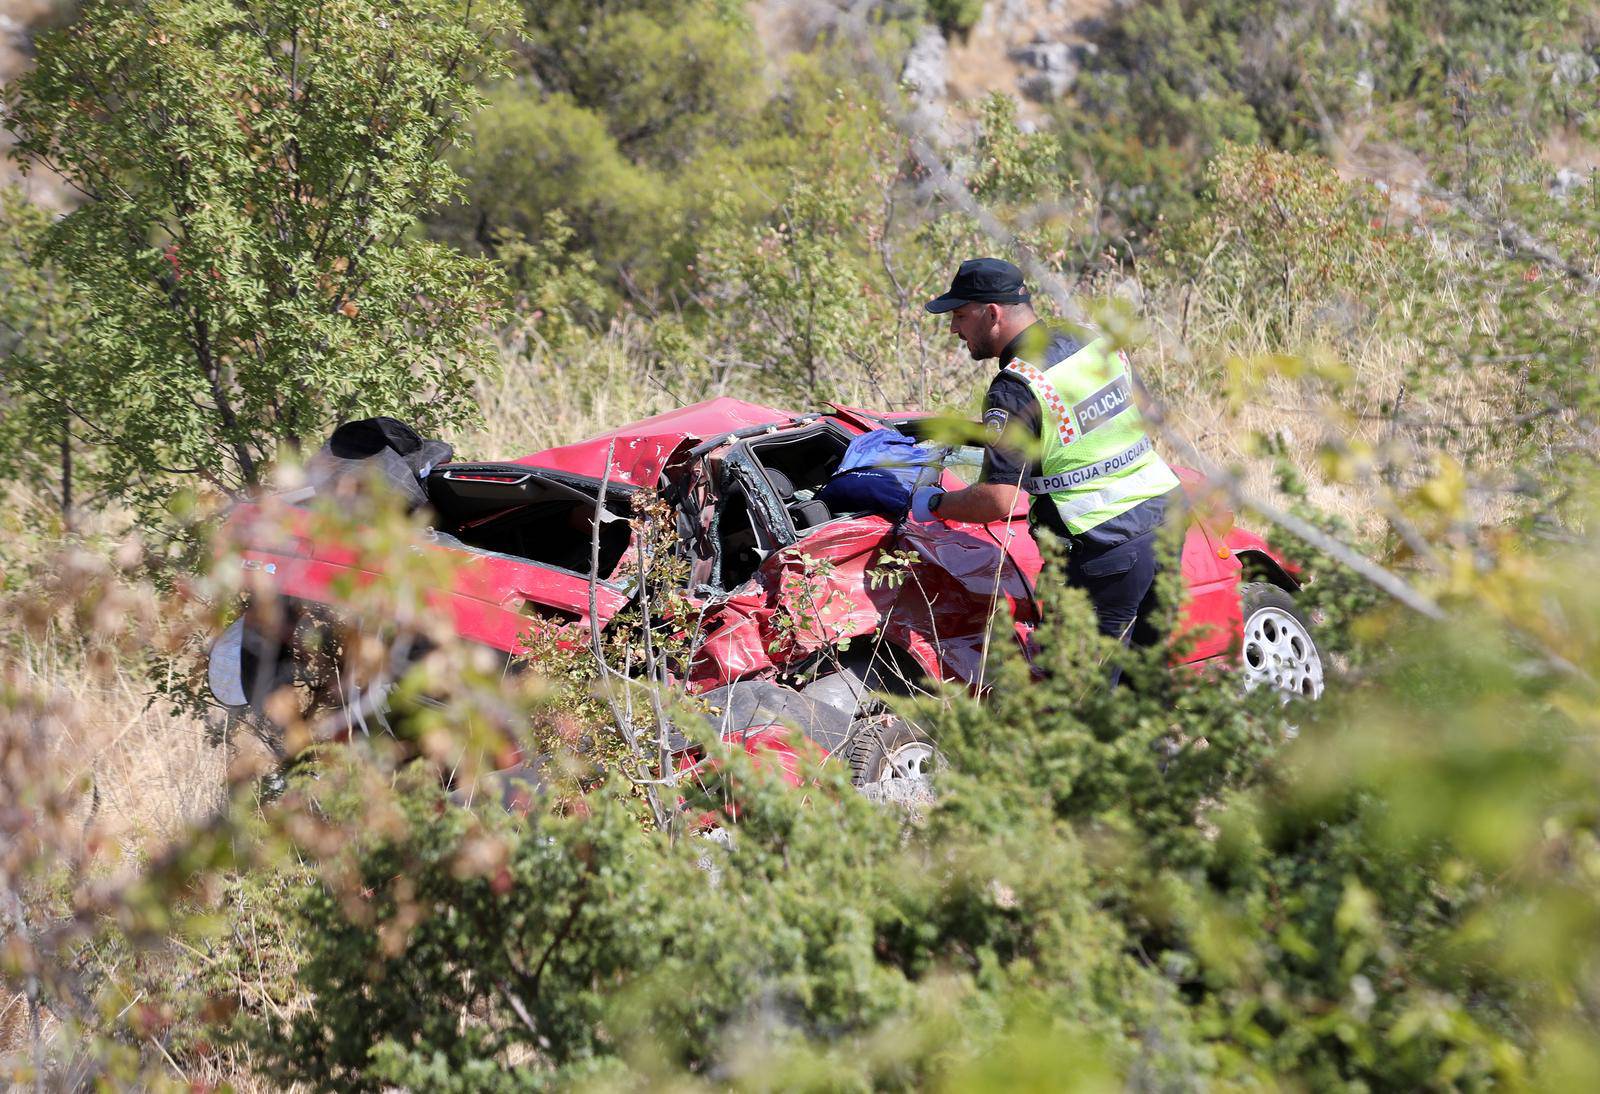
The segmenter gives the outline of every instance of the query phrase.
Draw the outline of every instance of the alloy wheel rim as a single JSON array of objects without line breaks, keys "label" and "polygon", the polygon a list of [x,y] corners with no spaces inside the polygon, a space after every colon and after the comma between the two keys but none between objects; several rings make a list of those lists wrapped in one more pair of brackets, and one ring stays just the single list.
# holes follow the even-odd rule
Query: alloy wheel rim
[{"label": "alloy wheel rim", "polygon": [[1291,613],[1281,608],[1268,606],[1258,609],[1246,620],[1241,658],[1242,671],[1248,686],[1267,685],[1292,695],[1313,699],[1318,698],[1323,690],[1323,667],[1316,646],[1304,624]]},{"label": "alloy wheel rim", "polygon": [[912,742],[894,749],[885,756],[883,768],[877,781],[881,782],[896,779],[927,779],[932,773],[934,751],[932,746],[924,742]]}]

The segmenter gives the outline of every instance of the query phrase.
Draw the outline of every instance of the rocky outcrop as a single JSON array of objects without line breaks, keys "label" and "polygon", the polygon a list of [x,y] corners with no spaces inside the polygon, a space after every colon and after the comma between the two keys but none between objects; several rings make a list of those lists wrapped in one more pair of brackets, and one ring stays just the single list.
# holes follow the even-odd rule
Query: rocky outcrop
[{"label": "rocky outcrop", "polygon": [[1548,188],[1550,195],[1556,199],[1564,201],[1571,198],[1580,191],[1589,188],[1594,182],[1594,171],[1580,171],[1564,167],[1557,170]]},{"label": "rocky outcrop", "polygon": [[907,55],[901,76],[914,101],[920,104],[929,104],[946,96],[948,81],[948,49],[944,34],[936,27],[929,25],[923,29]]},{"label": "rocky outcrop", "polygon": [[1557,53],[1545,47],[1538,52],[1540,61],[1552,67],[1551,82],[1559,86],[1581,86],[1600,78],[1600,64],[1593,55],[1582,51],[1570,51]]},{"label": "rocky outcrop", "polygon": [[1048,102],[1061,98],[1074,86],[1084,61],[1098,50],[1092,43],[1039,39],[1009,51],[1009,57],[1021,68],[1018,91],[1035,101]]},{"label": "rocky outcrop", "polygon": [[1069,94],[1095,48],[1091,41],[1117,0],[986,0],[982,15],[968,32],[948,39],[946,53],[947,89],[944,106],[975,103],[994,91],[1008,94],[1021,100],[1023,122],[1042,118],[1043,107]]}]

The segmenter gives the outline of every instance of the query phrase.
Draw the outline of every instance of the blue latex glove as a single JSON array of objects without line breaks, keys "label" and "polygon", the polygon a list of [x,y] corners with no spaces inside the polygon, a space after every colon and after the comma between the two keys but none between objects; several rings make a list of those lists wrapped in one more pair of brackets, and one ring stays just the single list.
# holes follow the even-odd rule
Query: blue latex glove
[{"label": "blue latex glove", "polygon": [[937,486],[930,485],[920,488],[913,495],[910,513],[914,519],[925,522],[942,519],[938,514],[930,510],[929,504],[935,497],[943,495],[945,491]]}]

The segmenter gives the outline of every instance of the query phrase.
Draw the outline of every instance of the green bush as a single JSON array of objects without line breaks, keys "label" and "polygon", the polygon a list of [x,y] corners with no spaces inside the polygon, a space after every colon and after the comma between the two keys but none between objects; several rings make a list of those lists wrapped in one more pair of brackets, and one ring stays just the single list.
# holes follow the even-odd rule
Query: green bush
[{"label": "green bush", "polygon": [[737,6],[716,0],[632,0],[595,4],[566,1],[526,4],[526,31],[518,49],[524,66],[538,87],[565,96],[601,120],[623,154],[633,161],[663,169],[685,166],[712,144],[738,143],[749,119],[765,98],[756,73],[759,63],[758,46],[746,16]]},{"label": "green bush", "polygon": [[972,29],[982,16],[986,0],[925,0],[928,18],[940,27],[945,34],[964,34]]},{"label": "green bush", "polygon": [[[548,247],[559,236],[558,256],[573,264],[588,261],[604,267],[660,271],[660,250],[673,239],[673,213],[662,176],[632,162],[620,152],[600,117],[560,94],[538,99],[513,83],[500,87],[473,121],[472,151],[459,158],[465,185],[465,202],[435,223],[450,238],[497,253],[510,246]],[[515,255],[504,256],[519,287],[536,292],[543,287],[530,281],[531,271],[517,268]],[[609,310],[606,299],[593,302],[600,314]],[[559,218],[560,228],[552,231],[552,218]]]},{"label": "green bush", "polygon": [[593,305],[598,317],[623,300],[652,308],[684,289],[694,253],[694,233],[710,214],[714,178],[725,169],[744,172],[743,143],[761,135],[752,122],[770,94],[760,75],[757,40],[742,10],[711,0],[632,0],[620,3],[526,3],[524,33],[515,41],[515,80],[497,88],[474,126],[474,141],[454,161],[468,181],[465,207],[446,210],[433,218],[433,229],[440,237],[502,257],[502,246],[547,247],[546,217],[558,212],[567,223],[561,251],[576,261],[593,260],[607,296]]},{"label": "green bush", "polygon": [[1164,250],[1156,278],[1205,287],[1211,295],[1231,302],[1238,322],[1263,325],[1276,342],[1286,341],[1295,325],[1316,314],[1340,317],[1352,328],[1373,315],[1403,310],[1415,297],[1414,275],[1423,263],[1421,248],[1409,233],[1391,221],[1387,200],[1369,184],[1347,182],[1319,155],[1275,151],[1267,147],[1225,144],[1206,168],[1207,186],[1190,221],[1174,225],[1159,236]]}]

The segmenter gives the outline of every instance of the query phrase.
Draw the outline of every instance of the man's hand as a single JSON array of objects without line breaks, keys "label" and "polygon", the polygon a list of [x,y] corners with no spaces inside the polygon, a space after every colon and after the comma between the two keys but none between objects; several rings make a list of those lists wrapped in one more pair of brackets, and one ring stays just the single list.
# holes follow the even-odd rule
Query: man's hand
[{"label": "man's hand", "polygon": [[1003,520],[1012,514],[1022,493],[1018,486],[983,482],[962,490],[945,493],[936,511],[932,515],[934,519],[979,523],[988,523]]}]

